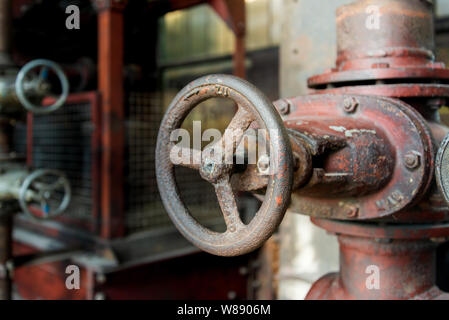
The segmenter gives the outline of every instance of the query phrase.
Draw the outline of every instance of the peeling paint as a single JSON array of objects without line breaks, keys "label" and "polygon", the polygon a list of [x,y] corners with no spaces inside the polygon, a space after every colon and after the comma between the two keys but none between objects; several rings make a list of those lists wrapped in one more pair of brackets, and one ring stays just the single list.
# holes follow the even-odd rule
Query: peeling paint
[{"label": "peeling paint", "polygon": [[340,132],[345,132],[347,129],[345,127],[341,126],[329,126],[329,128],[335,131]]},{"label": "peeling paint", "polygon": [[354,133],[355,134],[366,133],[372,134],[376,134],[376,132],[375,130],[363,129],[353,129],[349,130],[346,130],[345,132],[345,136],[348,137],[352,137]]}]

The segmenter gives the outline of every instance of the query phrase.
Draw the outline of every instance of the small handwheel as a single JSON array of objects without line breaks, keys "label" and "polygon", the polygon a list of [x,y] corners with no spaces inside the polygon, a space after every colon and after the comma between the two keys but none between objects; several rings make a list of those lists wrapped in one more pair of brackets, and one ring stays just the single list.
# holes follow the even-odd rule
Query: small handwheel
[{"label": "small handwheel", "polygon": [[68,180],[63,173],[57,170],[47,170],[41,169],[33,172],[25,178],[20,188],[19,195],[19,203],[23,212],[34,218],[41,219],[47,219],[55,217],[63,213],[67,208],[71,199],[71,188]]},{"label": "small handwheel", "polygon": [[[241,255],[254,250],[263,244],[274,232],[282,220],[289,203],[292,185],[292,152],[288,136],[279,115],[270,101],[256,88],[246,81],[230,75],[211,75],[195,80],[180,91],[169,106],[162,121],[158,136],[156,151],[156,173],[158,185],[164,206],[177,229],[190,241],[201,249],[210,253],[223,256]],[[270,155],[269,181],[263,202],[259,210],[247,225],[241,221],[230,180],[234,165],[232,161],[234,154],[246,131],[254,121],[260,128],[265,129]],[[200,103],[212,97],[223,97],[231,99],[237,104],[238,110],[219,141],[201,151],[177,146],[170,139],[172,132],[181,127],[183,121],[191,110]],[[201,177],[213,185],[227,228],[223,233],[215,232],[203,226],[193,218],[180,197],[175,180],[174,165],[179,165],[199,170]],[[173,164],[171,155],[175,154],[179,155],[180,151],[181,155]]]},{"label": "small handwheel", "polygon": [[[18,73],[15,84],[15,88],[17,96],[22,105],[29,111],[38,114],[50,113],[60,108],[65,102],[69,93],[69,82],[63,70],[59,65],[52,61],[44,59],[37,59],[26,64]],[[49,105],[50,106],[36,105],[27,98],[27,93],[25,87],[26,79],[31,70],[41,67],[41,70],[37,79],[33,79],[37,88],[41,88],[46,83],[49,70],[52,70],[57,76],[60,82],[62,91],[60,95],[53,104]]]}]

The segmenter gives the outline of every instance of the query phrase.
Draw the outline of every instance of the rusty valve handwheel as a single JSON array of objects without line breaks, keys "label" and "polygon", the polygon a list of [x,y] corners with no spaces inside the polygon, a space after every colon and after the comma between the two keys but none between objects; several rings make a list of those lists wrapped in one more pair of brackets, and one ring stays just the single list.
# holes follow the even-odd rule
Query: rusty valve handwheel
[{"label": "rusty valve handwheel", "polygon": [[[53,218],[62,214],[67,208],[71,200],[71,189],[69,181],[63,173],[58,170],[43,169],[39,169],[27,176],[22,183],[19,193],[19,203],[23,212],[32,218],[39,220]],[[59,192],[63,196],[59,199],[55,199],[54,195]],[[32,206],[32,203],[39,203],[38,209]],[[55,180],[51,183],[46,182],[48,179]],[[39,211],[39,215],[35,212]]]},{"label": "rusty valve handwheel", "polygon": [[[280,117],[272,104],[259,90],[249,83],[236,77],[228,75],[211,75],[193,81],[179,92],[170,105],[162,121],[158,136],[156,152],[156,172],[158,185],[163,203],[171,219],[180,232],[190,241],[201,249],[210,253],[223,256],[234,256],[247,253],[257,248],[271,236],[281,221],[288,205],[292,183],[292,153],[287,134]],[[258,123],[259,127],[266,130],[269,143],[270,161],[269,181],[264,200],[259,210],[247,225],[241,221],[230,181],[234,165],[227,160],[232,158],[245,132],[254,121]],[[179,128],[190,111],[201,102],[214,97],[225,97],[234,101],[238,108],[223,137],[217,142],[201,151],[179,147],[172,142],[170,138],[173,131]],[[213,184],[227,228],[224,233],[215,232],[203,226],[192,217],[179,195],[175,179],[174,166],[170,154],[183,154],[176,164],[199,170],[203,179]],[[230,148],[225,147],[229,141],[233,141]]]},{"label": "rusty valve handwheel", "polygon": [[435,170],[435,174],[438,188],[444,197],[445,201],[449,206],[449,134],[447,134],[441,143],[436,157]]}]

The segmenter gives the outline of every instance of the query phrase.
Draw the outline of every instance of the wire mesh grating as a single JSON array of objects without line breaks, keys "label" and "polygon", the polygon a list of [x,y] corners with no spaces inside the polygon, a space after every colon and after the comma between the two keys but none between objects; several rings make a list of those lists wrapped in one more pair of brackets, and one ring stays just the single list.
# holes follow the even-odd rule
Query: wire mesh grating
[{"label": "wire mesh grating", "polygon": [[[32,168],[55,169],[62,171],[70,181],[72,192],[72,200],[63,217],[77,225],[92,228],[94,227],[93,202],[92,193],[93,189],[92,172],[92,148],[91,143],[93,128],[91,113],[91,102],[87,101],[80,103],[68,103],[58,110],[49,114],[33,116],[32,133],[33,138],[32,145]],[[26,125],[17,125],[14,139],[18,152],[22,153],[26,152]]]},{"label": "wire mesh grating", "polygon": [[[126,195],[126,225],[129,233],[145,230],[149,230],[171,226],[172,224],[162,204],[157,186],[155,172],[155,151],[157,135],[163,112],[163,105],[161,93],[139,92],[134,91],[129,94],[128,106],[127,133],[126,139],[127,143],[127,179],[125,191]],[[205,222],[221,217],[213,187],[202,179],[196,171],[176,166],[176,177],[181,196],[193,215],[198,221]]]}]

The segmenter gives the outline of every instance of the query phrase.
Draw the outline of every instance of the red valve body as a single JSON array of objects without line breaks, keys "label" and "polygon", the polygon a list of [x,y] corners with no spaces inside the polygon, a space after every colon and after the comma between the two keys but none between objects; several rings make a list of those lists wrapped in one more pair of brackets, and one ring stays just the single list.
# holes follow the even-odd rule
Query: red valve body
[{"label": "red valve body", "polygon": [[[434,62],[433,14],[431,2],[416,0],[363,0],[340,8],[337,12],[338,57],[335,68],[307,80],[312,95],[285,99],[275,102],[275,106],[288,105],[288,112],[284,112],[283,120],[290,133],[306,146],[312,157],[312,167],[309,180],[294,192],[290,209],[295,212],[310,215],[314,223],[330,232],[338,235],[340,247],[340,271],[323,277],[314,284],[308,295],[307,299],[448,299],[449,295],[441,292],[435,285],[435,243],[449,239],[449,209],[435,183],[435,154],[440,143],[449,130],[439,120],[438,110],[449,95],[449,70],[441,63]],[[379,272],[379,288],[372,288],[367,284],[373,268]],[[379,20],[367,25],[370,14]]]}]

